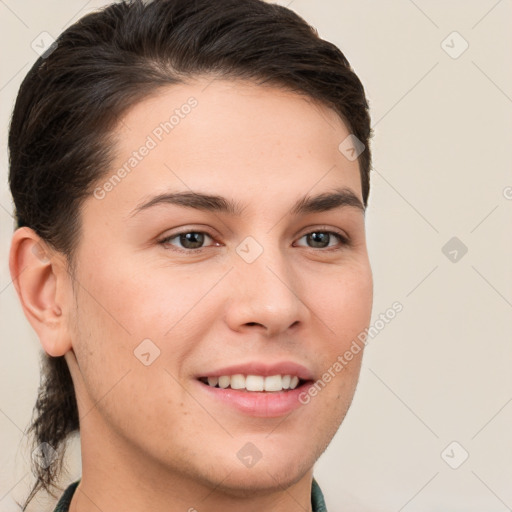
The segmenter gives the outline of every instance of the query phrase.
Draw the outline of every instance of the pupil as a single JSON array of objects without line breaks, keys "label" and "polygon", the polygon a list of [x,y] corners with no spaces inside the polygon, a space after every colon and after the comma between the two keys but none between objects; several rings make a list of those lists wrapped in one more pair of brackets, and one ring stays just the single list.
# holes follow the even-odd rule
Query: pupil
[{"label": "pupil", "polygon": [[317,247],[319,243],[321,247],[322,246],[326,246],[322,244],[322,239],[324,239],[323,241],[328,243],[327,239],[329,235],[328,233],[314,232],[309,235],[313,242]]},{"label": "pupil", "polygon": [[[191,232],[191,233],[182,234],[180,237],[182,243],[185,247],[194,249],[195,248],[199,248],[203,242],[204,237],[203,234],[195,232]],[[192,247],[188,244],[192,243]]]}]

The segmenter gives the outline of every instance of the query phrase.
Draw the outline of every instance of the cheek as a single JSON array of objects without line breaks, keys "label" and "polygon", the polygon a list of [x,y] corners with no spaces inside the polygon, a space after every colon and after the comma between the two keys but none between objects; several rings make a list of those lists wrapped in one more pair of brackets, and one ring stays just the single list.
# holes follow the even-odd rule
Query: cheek
[{"label": "cheek", "polygon": [[[186,352],[185,341],[181,344],[172,342],[172,364],[169,364],[170,350],[161,340],[162,326],[152,324],[148,319],[152,309],[146,302],[141,308],[131,309],[131,315],[122,316],[119,311],[116,317],[112,309],[107,312],[108,301],[101,304],[98,299],[82,293],[78,303],[78,315],[74,335],[74,348],[80,369],[80,395],[85,400],[81,412],[83,424],[88,420],[92,422],[100,416],[120,434],[124,435],[131,430],[141,440],[152,434],[149,430],[166,428],[170,432],[171,424],[165,419],[177,418],[190,412],[183,409],[185,391],[175,381]],[[179,430],[180,421],[175,421],[172,427],[175,431]],[[170,325],[167,318],[166,326]],[[148,320],[143,318],[147,314]]]},{"label": "cheek", "polygon": [[366,264],[354,264],[338,268],[328,276],[311,280],[315,285],[310,287],[307,293],[309,306],[314,310],[318,332],[324,333],[321,354],[323,372],[314,390],[310,390],[309,396],[304,396],[304,401],[318,400],[323,403],[323,410],[326,416],[330,417],[334,425],[343,418],[351,402],[358,380],[365,345],[357,337],[366,330],[371,319],[373,296],[373,281],[370,267]]},{"label": "cheek", "polygon": [[[76,324],[73,329],[73,343],[84,381],[92,400],[95,402],[115,387],[114,397],[124,389],[128,396],[138,397],[141,389],[150,389],[157,381],[161,399],[166,398],[166,392],[163,388],[171,388],[173,381],[165,369],[178,379],[182,377],[180,373],[183,363],[195,348],[194,340],[199,339],[210,326],[209,322],[197,322],[197,316],[202,315],[204,303],[200,301],[212,286],[209,279],[170,268],[147,271],[144,267],[126,262],[114,266],[115,258],[106,258],[105,263],[84,258],[89,263],[87,269],[83,268],[77,279],[84,286],[79,286]],[[212,275],[212,280],[219,277]]]},{"label": "cheek", "polygon": [[336,348],[341,349],[361,332],[369,325],[371,317],[373,297],[373,284],[371,270],[368,264],[354,264],[338,268],[329,273],[319,277],[312,277],[308,278],[306,297],[308,306],[312,308],[325,325],[328,332],[337,339]]},{"label": "cheek", "polygon": [[189,272],[183,272],[175,268],[163,268],[161,264],[157,266],[151,261],[127,257],[108,250],[109,256],[102,261],[92,255],[88,261],[84,255],[84,260],[89,262],[81,279],[89,293],[82,293],[85,302],[89,303],[87,315],[106,334],[117,333],[117,339],[130,339],[130,346],[147,338],[161,339],[193,307],[212,285],[208,280],[195,277]]}]

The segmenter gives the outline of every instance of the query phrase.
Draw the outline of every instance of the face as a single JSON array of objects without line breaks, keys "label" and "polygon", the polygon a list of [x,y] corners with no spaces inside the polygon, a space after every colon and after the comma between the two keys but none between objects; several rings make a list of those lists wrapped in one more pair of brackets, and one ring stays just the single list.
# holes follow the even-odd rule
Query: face
[{"label": "face", "polygon": [[[71,368],[78,399],[83,447],[88,441],[98,457],[118,457],[148,472],[163,471],[212,486],[222,480],[221,488],[233,494],[290,485],[306,473],[328,445],[350,406],[359,374],[362,350],[338,371],[332,368],[371,321],[372,279],[366,244],[358,162],[346,158],[338,148],[350,133],[335,112],[294,93],[244,82],[208,79],[166,88],[130,109],[116,131],[116,160],[86,201],[81,214],[83,230],[77,254],[75,315],[68,324],[77,364]],[[337,196],[305,208],[296,207],[299,200],[338,192]],[[321,380],[316,393],[309,394],[312,384]],[[331,367],[331,378],[322,378]]]}]

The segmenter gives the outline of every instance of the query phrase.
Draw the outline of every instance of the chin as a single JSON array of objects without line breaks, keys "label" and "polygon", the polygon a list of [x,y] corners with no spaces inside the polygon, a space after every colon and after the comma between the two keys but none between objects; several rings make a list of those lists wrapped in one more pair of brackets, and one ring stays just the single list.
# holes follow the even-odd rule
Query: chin
[{"label": "chin", "polygon": [[[237,466],[227,471],[227,475],[215,488],[216,492],[224,493],[233,497],[242,498],[267,495],[288,488],[299,481],[307,472],[312,467],[297,465],[294,460],[288,464],[277,467],[272,463],[263,465],[261,460],[257,465],[251,468],[240,468]],[[216,478],[222,478],[219,474]]]}]

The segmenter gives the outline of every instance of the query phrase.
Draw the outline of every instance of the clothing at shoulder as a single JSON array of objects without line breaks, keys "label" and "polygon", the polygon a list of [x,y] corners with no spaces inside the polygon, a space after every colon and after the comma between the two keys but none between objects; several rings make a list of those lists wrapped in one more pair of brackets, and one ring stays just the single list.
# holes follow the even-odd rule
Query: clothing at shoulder
[{"label": "clothing at shoulder", "polygon": [[327,510],[323,494],[318,484],[313,477],[312,484],[311,500],[312,508],[312,512],[327,512]]},{"label": "clothing at shoulder", "polygon": [[[311,501],[313,512],[327,512],[323,494],[316,480],[313,478],[312,482]],[[79,479],[68,486],[61,497],[54,511],[55,512],[68,512],[72,497],[81,479]]]},{"label": "clothing at shoulder", "polygon": [[56,509],[55,507],[54,512],[68,512],[72,497],[81,479],[79,479],[68,486],[61,497],[57,504]]}]

